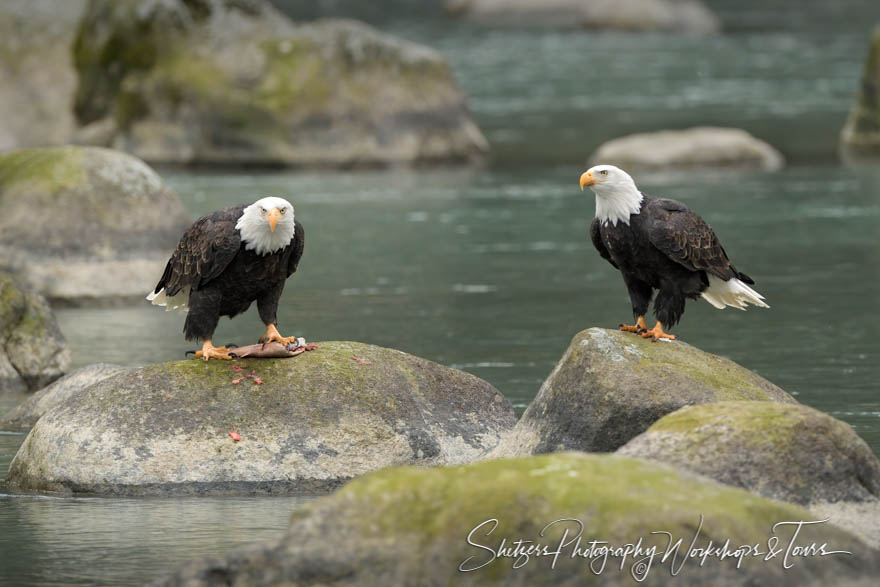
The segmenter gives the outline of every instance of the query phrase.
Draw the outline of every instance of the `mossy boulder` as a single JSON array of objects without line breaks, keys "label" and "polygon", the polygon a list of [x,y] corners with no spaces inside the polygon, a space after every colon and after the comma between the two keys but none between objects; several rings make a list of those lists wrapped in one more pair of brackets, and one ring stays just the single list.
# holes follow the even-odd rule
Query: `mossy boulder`
[{"label": "mossy boulder", "polygon": [[[813,521],[811,513],[661,465],[617,456],[566,453],[434,469],[401,468],[379,472],[354,481],[331,496],[322,498],[295,512],[288,532],[277,542],[248,547],[222,558],[191,562],[157,585],[175,586],[222,585],[496,585],[519,586],[556,585],[634,585],[633,574],[653,586],[675,583],[704,586],[865,584],[880,571],[880,555],[853,536],[828,524],[803,526],[794,542],[798,547],[826,544],[826,550],[844,550],[853,553],[790,558],[791,568],[783,568],[782,554],[765,561],[763,556],[744,556],[738,569],[737,558],[708,556],[703,564],[689,553],[712,544],[716,549],[729,542],[731,552],[749,544],[766,553],[774,535],[783,551],[794,533],[792,526],[773,527],[776,522]],[[637,543],[644,550],[637,555],[608,554],[603,564],[602,548],[634,548]],[[646,549],[657,548],[654,559],[647,558]],[[503,541],[506,556],[496,556]]]},{"label": "mossy boulder", "polygon": [[679,32],[704,34],[717,32],[720,28],[720,21],[702,0],[545,0],[538,2],[531,0],[446,0],[447,10],[477,23],[495,26],[555,27],[649,32],[654,31]]},{"label": "mossy boulder", "polygon": [[70,140],[76,126],[75,118],[71,107],[76,88],[77,78],[70,49],[80,16],[84,10],[87,0],[3,0],[0,4],[0,113],[0,151],[18,148],[66,143]]},{"label": "mossy boulder", "polygon": [[686,405],[732,400],[749,400],[797,403],[790,395],[768,381],[729,360],[702,351],[680,341],[652,342],[630,333],[596,328],[591,328],[576,335],[567,350],[517,424],[493,452],[493,456],[518,456],[566,450],[597,452],[613,451],[644,431],[660,418]]},{"label": "mossy boulder", "polygon": [[96,0],[91,3],[77,35],[73,53],[80,80],[74,108],[82,128],[80,139],[124,149],[150,162],[211,165],[367,166],[459,161],[478,159],[488,146],[468,113],[464,98],[447,63],[433,50],[382,34],[364,24],[352,21],[323,21],[297,26],[263,0],[217,0],[154,2],[146,0]]},{"label": "mossy boulder", "polygon": [[52,300],[61,300],[68,303],[105,302],[114,298],[144,295],[154,287],[156,276],[161,275],[167,257],[191,220],[178,197],[168,190],[158,175],[141,161],[127,154],[101,148],[66,146],[28,149],[0,153],[0,269],[19,276],[23,282]]},{"label": "mossy boulder", "polygon": [[784,158],[780,152],[767,143],[738,128],[710,127],[694,127],[681,130],[668,130],[630,135],[614,139],[600,145],[590,158],[589,165],[602,163],[615,165],[632,170],[660,170],[705,168],[778,170],[784,166]]},{"label": "mossy boulder", "polygon": [[851,110],[841,133],[841,145],[845,155],[854,159],[865,157],[875,159],[880,156],[880,25],[875,30],[871,41],[855,104]]},{"label": "mossy boulder", "polygon": [[22,287],[12,277],[0,274],[0,392],[17,391],[33,391],[62,376],[69,366],[70,352],[47,300],[35,292]]},{"label": "mossy boulder", "polygon": [[4,415],[0,417],[0,430],[26,430],[31,428],[42,415],[50,409],[62,403],[68,398],[78,393],[102,380],[128,369],[118,365],[99,363],[80,368],[62,377],[36,392]]},{"label": "mossy boulder", "polygon": [[880,462],[869,447],[848,424],[807,406],[764,402],[721,402],[686,407],[664,417],[620,449],[618,454],[660,461],[704,475],[726,484],[741,487],[771,498],[799,503],[851,501],[876,501],[880,496]]},{"label": "mossy boulder", "polygon": [[[149,365],[110,377],[70,397],[38,419],[10,467],[7,484],[21,489],[115,494],[308,493],[334,489],[349,479],[380,468],[405,464],[453,464],[473,461],[496,444],[500,434],[515,425],[513,407],[494,387],[475,376],[394,350],[352,342],[328,342],[295,358],[204,362],[196,360]],[[238,443],[228,433],[234,430],[241,436]]]}]

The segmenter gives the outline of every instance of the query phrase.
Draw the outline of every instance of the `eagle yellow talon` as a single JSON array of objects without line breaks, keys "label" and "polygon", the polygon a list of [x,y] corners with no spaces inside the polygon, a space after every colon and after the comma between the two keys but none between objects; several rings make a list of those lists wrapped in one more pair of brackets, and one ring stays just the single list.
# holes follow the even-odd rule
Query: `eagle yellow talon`
[{"label": "eagle yellow talon", "polygon": [[635,333],[640,334],[648,329],[644,319],[644,316],[639,316],[635,325],[620,324],[618,328],[622,331]]},{"label": "eagle yellow talon", "polygon": [[652,329],[647,329],[640,333],[641,336],[645,338],[651,338],[652,342],[656,342],[660,339],[675,340],[676,336],[672,334],[664,332],[662,326],[661,322],[658,321]]},{"label": "eagle yellow talon", "polygon": [[194,352],[195,358],[200,358],[206,361],[212,358],[226,360],[231,360],[232,358],[227,347],[214,347],[209,339],[203,342],[202,350]]},{"label": "eagle yellow talon", "polygon": [[276,342],[284,344],[297,344],[297,336],[285,337],[281,336],[274,324],[269,324],[265,335],[260,338],[258,342],[264,345],[272,342]]}]

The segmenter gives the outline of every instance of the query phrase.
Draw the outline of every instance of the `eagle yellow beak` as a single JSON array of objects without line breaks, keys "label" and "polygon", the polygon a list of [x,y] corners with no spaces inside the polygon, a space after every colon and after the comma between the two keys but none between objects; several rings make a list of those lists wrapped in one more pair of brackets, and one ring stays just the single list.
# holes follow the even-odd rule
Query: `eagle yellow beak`
[{"label": "eagle yellow beak", "polygon": [[271,232],[274,232],[277,223],[280,217],[280,213],[277,208],[273,208],[268,214],[267,219]]},{"label": "eagle yellow beak", "polygon": [[596,181],[591,170],[583,173],[580,177],[580,186],[582,192],[585,186],[590,186],[595,185]]}]

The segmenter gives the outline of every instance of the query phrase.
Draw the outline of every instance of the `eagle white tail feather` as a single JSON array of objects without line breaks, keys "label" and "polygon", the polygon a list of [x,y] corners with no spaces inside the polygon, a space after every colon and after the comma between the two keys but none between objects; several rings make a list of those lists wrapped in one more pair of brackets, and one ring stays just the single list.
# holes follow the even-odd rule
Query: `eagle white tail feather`
[{"label": "eagle white tail feather", "polygon": [[152,292],[145,298],[154,305],[165,307],[166,311],[178,310],[184,313],[188,312],[188,301],[190,289],[186,287],[173,296],[166,296],[164,287],[157,292]]},{"label": "eagle white tail feather", "polygon": [[769,305],[765,303],[762,295],[737,278],[733,278],[726,281],[709,274],[709,287],[700,295],[716,308],[723,309],[727,306],[731,306],[741,310],[746,310],[746,304],[750,303],[758,307],[769,308]]}]

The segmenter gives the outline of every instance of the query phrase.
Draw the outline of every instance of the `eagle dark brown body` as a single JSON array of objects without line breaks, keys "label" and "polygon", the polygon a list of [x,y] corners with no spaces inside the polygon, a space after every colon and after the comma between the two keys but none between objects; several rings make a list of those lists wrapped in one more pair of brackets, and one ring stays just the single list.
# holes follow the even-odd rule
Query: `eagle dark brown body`
[{"label": "eagle dark brown body", "polygon": [[[768,307],[761,294],[751,288],[755,281],[734,267],[710,226],[698,215],[676,200],[649,197],[643,194],[628,173],[612,165],[598,164],[581,174],[580,188],[589,186],[596,196],[596,216],[591,225],[591,240],[601,256],[621,271],[631,300],[636,323],[632,325],[621,324],[619,328],[655,340],[676,338],[663,329],[677,323],[684,312],[686,300],[701,297],[718,309],[729,306],[744,310],[747,304]],[[657,323],[649,329],[645,321],[645,314],[655,291],[654,307]]]},{"label": "eagle dark brown body", "polygon": [[712,229],[702,218],[677,201],[644,196],[640,213],[630,215],[629,224],[618,222],[614,225],[594,219],[591,225],[591,240],[601,256],[621,271],[632,302],[634,317],[645,316],[654,291],[658,289],[654,305],[654,312],[658,320],[665,326],[671,327],[677,323],[684,312],[686,299],[697,299],[709,286],[708,275],[713,275],[725,281],[735,277],[748,284],[755,284],[750,277],[740,272],[732,265]]},{"label": "eagle dark brown body", "polygon": [[248,207],[243,205],[218,210],[197,220],[182,236],[152,294],[147,298],[152,300],[161,294],[163,305],[176,295],[184,297],[188,291],[188,311],[183,331],[187,340],[201,339],[206,341],[205,351],[218,358],[227,358],[226,349],[211,346],[210,340],[221,316],[233,317],[247,310],[253,302],[257,303],[260,318],[267,327],[266,341],[295,342],[295,337],[280,337],[275,326],[278,304],[287,278],[296,271],[304,250],[304,230],[301,224],[292,217],[293,209],[285,200],[274,199],[283,203],[270,211],[259,206],[261,200],[249,208],[258,207],[250,213],[256,223],[262,222],[257,216],[272,217],[271,232],[285,220],[276,220],[289,211],[287,230],[292,232],[291,237],[284,236],[279,249],[260,254],[245,242],[237,225]]}]

